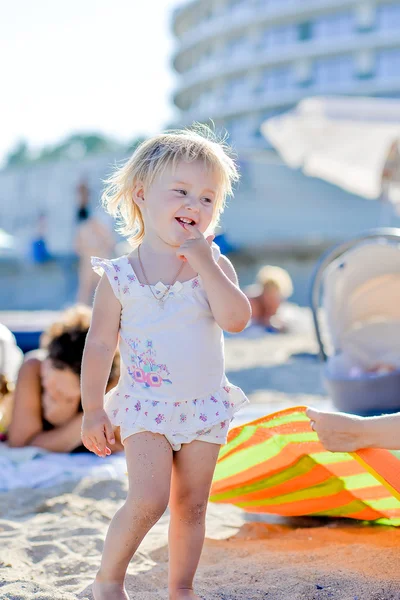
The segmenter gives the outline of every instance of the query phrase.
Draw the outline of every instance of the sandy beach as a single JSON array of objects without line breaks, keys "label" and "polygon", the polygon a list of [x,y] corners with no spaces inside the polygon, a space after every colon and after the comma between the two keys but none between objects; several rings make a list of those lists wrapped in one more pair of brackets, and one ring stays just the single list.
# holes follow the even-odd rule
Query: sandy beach
[{"label": "sandy beach", "polygon": [[[231,506],[209,504],[206,542],[197,578],[197,593],[206,600],[400,600],[399,546],[400,531],[391,527],[371,526],[348,520],[327,520],[306,518],[282,519],[269,515],[251,515]],[[103,541],[110,520],[126,495],[127,479],[107,480],[86,477],[80,481],[69,481],[50,488],[16,490],[0,494],[0,599],[47,600],[91,599],[90,585],[99,563]],[[227,339],[227,371],[232,382],[241,385],[248,394],[252,403],[242,420],[288,406],[307,403],[317,406],[329,406],[329,400],[325,397],[320,377],[320,366],[313,356],[316,346],[310,327],[309,316],[305,311],[305,325],[300,332],[283,336],[264,336],[260,338],[233,337]],[[166,600],[168,559],[167,538],[168,513],[166,513],[145,539],[129,568],[127,586],[131,598],[138,600]]]}]

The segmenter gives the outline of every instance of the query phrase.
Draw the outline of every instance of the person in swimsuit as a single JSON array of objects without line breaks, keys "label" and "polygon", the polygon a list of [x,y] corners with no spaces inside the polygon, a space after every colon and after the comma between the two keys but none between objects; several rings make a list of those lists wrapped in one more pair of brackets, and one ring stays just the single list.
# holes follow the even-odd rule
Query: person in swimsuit
[{"label": "person in swimsuit", "polygon": [[[41,348],[28,354],[19,371],[12,401],[12,414],[7,433],[7,440],[10,447],[36,446],[54,452],[87,452],[81,441],[82,409],[80,387],[80,374],[83,350],[91,318],[91,308],[77,305],[64,312],[61,316],[41,337]],[[108,384],[109,389],[116,385],[119,373],[119,359],[118,354],[114,360]],[[113,448],[114,451],[122,450],[122,446],[117,443]]]},{"label": "person in swimsuit", "polygon": [[[119,426],[127,460],[129,489],[126,501],[113,518],[106,538],[101,565],[93,586],[94,600],[126,600],[125,577],[129,562],[145,535],[161,516],[169,503],[171,517],[169,533],[169,600],[199,600],[192,588],[204,540],[206,507],[215,466],[221,445],[226,442],[229,425],[235,413],[248,402],[242,390],[230,383],[225,376],[223,330],[233,333],[243,331],[251,316],[249,301],[240,289],[234,267],[213,242],[213,232],[238,173],[224,143],[211,138],[212,133],[206,129],[162,133],[140,145],[129,161],[112,175],[102,199],[110,212],[124,221],[123,231],[130,239],[133,249],[130,254],[111,260],[92,258],[93,267],[102,277],[95,295],[93,317],[85,348],[82,371],[82,399],[84,411],[82,439],[86,447],[101,456],[106,456],[114,444],[113,426]],[[103,401],[110,363],[118,341],[121,357],[121,373],[118,385]]]},{"label": "person in swimsuit", "polygon": [[258,271],[256,283],[247,287],[244,291],[249,299],[252,311],[252,324],[262,326],[266,332],[275,333],[286,331],[286,325],[281,319],[279,312],[282,302],[287,301],[293,292],[293,284],[289,273],[284,269],[277,266],[265,265]]},{"label": "person in swimsuit", "polygon": [[113,233],[101,217],[99,209],[92,211],[89,205],[89,190],[85,181],[82,181],[78,187],[78,192],[80,201],[77,216],[78,225],[74,241],[75,250],[79,258],[78,275],[78,279],[77,302],[91,306],[93,302],[94,292],[98,282],[98,278],[92,269],[90,259],[92,255],[98,255],[108,258],[114,256],[115,240]]}]

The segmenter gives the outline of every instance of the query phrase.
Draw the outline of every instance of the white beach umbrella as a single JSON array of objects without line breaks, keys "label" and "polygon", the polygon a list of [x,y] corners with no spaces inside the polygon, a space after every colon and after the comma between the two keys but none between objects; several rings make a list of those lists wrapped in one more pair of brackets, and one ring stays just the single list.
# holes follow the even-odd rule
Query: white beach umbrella
[{"label": "white beach umbrella", "polygon": [[331,98],[309,98],[302,101],[294,110],[280,116],[267,120],[261,127],[263,133],[279,152],[286,163],[293,168],[301,168],[305,174],[323,179],[337,185],[350,192],[369,199],[384,198],[396,203],[400,185],[400,156],[399,151],[400,129],[400,101],[387,99],[333,97]]}]

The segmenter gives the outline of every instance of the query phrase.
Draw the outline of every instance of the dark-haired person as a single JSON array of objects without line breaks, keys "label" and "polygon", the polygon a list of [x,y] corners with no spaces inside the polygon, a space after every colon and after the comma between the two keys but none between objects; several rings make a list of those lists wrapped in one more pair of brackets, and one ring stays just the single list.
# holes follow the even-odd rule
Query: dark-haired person
[{"label": "dark-haired person", "polygon": [[[8,431],[8,442],[11,447],[34,446],[55,452],[74,453],[87,451],[81,443],[81,435],[82,411],[80,389],[80,372],[85,340],[90,326],[91,308],[78,305],[64,312],[60,320],[51,325],[41,338],[41,348],[27,356],[19,372],[14,393],[12,418]],[[119,376],[119,364],[117,356],[114,360],[109,380],[107,390],[115,386]],[[116,442],[112,448],[113,452],[122,450],[123,446],[119,442],[119,438],[116,434]]]}]

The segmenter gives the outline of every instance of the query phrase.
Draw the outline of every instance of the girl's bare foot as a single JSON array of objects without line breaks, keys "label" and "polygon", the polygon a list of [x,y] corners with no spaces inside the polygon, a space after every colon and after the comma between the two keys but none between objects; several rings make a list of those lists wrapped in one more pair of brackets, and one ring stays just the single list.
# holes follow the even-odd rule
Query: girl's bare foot
[{"label": "girl's bare foot", "polygon": [[169,599],[170,600],[201,600],[201,598],[197,595],[196,595],[192,589],[180,589],[173,592],[170,592]]},{"label": "girl's bare foot", "polygon": [[116,583],[108,583],[102,582],[96,579],[92,585],[92,589],[94,600],[130,600],[125,588],[124,584]]}]

